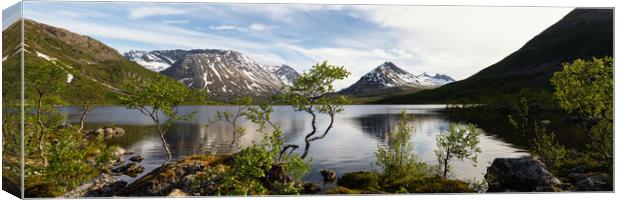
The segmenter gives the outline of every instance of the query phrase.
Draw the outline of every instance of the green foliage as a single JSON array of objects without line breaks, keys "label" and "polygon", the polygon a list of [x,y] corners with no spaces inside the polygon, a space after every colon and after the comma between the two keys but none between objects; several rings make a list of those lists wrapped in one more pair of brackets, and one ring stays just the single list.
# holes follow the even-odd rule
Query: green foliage
[{"label": "green foliage", "polygon": [[159,77],[156,81],[149,82],[141,84],[138,82],[129,82],[126,87],[125,95],[118,95],[118,101],[130,109],[135,109],[139,111],[143,114],[151,118],[155,124],[164,148],[167,152],[168,158],[173,158],[165,140],[164,136],[174,121],[181,120],[185,120],[193,118],[195,112],[184,114],[180,114],[178,111],[178,106],[182,103],[189,100],[194,99],[197,93],[171,79],[163,77]]},{"label": "green foliage", "polygon": [[517,114],[514,118],[512,114],[508,116],[510,124],[518,130],[523,134],[527,133],[528,126],[529,120],[529,109],[528,102],[526,98],[522,97],[521,99],[520,97],[519,103],[515,106],[517,111]]},{"label": "green foliage", "polygon": [[389,140],[387,146],[379,145],[375,154],[377,159],[376,164],[383,169],[382,178],[384,182],[389,182],[400,178],[405,175],[412,176],[428,176],[431,172],[430,167],[425,163],[420,161],[419,157],[414,153],[413,146],[410,142],[411,134],[413,127],[408,125],[410,118],[406,113],[404,109],[401,112],[401,118],[397,125],[395,131],[389,133]]},{"label": "green foliage", "polygon": [[539,123],[534,123],[534,130],[535,136],[532,140],[532,144],[531,151],[532,155],[540,160],[550,169],[555,169],[557,164],[561,162],[564,158],[566,154],[565,148],[556,141],[555,134],[552,132],[547,132],[544,127],[538,124]]},{"label": "green foliage", "polygon": [[106,145],[102,134],[95,138],[86,138],[83,134],[79,133],[74,129],[59,129],[54,131],[55,140],[49,144],[49,166],[42,169],[43,180],[47,183],[54,185],[52,196],[56,196],[61,195],[82,183],[95,177],[103,170],[108,168],[113,159],[112,152],[112,148]]},{"label": "green foliage", "polygon": [[443,171],[443,179],[447,178],[449,170],[450,170],[449,161],[453,159],[457,159],[461,160],[468,159],[474,162],[474,164],[477,163],[477,154],[481,152],[480,146],[478,148],[480,131],[475,125],[471,124],[467,125],[464,129],[454,124],[450,124],[448,132],[442,133],[436,137],[437,146],[435,150],[440,169]]},{"label": "green foliage", "polygon": [[380,179],[379,174],[374,172],[364,171],[359,171],[357,172],[351,172],[343,174],[337,181],[337,185],[352,189],[362,190],[367,191],[378,191],[380,188],[379,183]]},{"label": "green foliage", "polygon": [[[241,149],[235,156],[230,168],[226,170],[210,170],[204,175],[199,176],[193,186],[203,195],[255,195],[278,194],[299,194],[303,189],[299,181],[310,169],[310,165],[296,154],[287,153],[283,151],[284,143],[282,132],[279,127],[270,122],[270,116],[273,111],[272,107],[268,105],[262,105],[258,106],[248,106],[243,108],[243,117],[259,125],[258,131],[265,134],[262,143],[252,145]],[[267,126],[274,130],[270,133],[264,133]],[[226,118],[227,114],[222,114],[221,117]]]},{"label": "green foliage", "polygon": [[594,58],[590,61],[578,59],[571,63],[565,63],[562,71],[556,72],[551,79],[551,83],[556,88],[554,94],[558,100],[561,108],[574,115],[580,118],[585,129],[590,139],[588,147],[593,156],[611,163],[613,156],[613,96],[613,58],[609,57],[605,57],[600,59]]}]

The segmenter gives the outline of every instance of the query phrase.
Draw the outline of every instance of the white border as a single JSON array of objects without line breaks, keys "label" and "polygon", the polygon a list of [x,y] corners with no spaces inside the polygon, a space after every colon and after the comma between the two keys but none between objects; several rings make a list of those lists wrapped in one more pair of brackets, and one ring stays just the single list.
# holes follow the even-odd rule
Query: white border
[{"label": "white border", "polygon": [[[586,1],[574,0],[504,0],[500,1],[496,0],[412,0],[408,1],[404,0],[153,0],[156,2],[212,2],[235,3],[300,3],[323,4],[388,4],[411,5],[457,5],[496,6],[549,6],[572,7],[616,7],[619,1],[609,0],[590,0]],[[477,195],[473,194],[443,195],[399,195],[377,196],[309,196],[275,197],[250,197],[253,199],[270,199],[272,198],[285,199],[370,199],[375,200],[379,198],[398,199],[422,199],[445,200],[458,198],[460,200],[495,200],[499,199],[518,200],[526,199],[531,200],[542,199],[546,200],[559,199],[565,200],[574,199],[618,199],[617,193],[553,193],[551,194],[487,194]],[[12,5],[19,2],[19,0],[1,0],[0,5],[3,10]],[[191,199],[245,199],[249,197],[199,197]],[[0,194],[0,199],[18,199],[13,196],[3,191]],[[154,2],[147,0],[105,0],[108,1],[125,2],[129,1],[134,2]],[[618,24],[617,12],[614,12],[614,28]],[[614,175],[615,191],[618,191],[618,181]],[[619,88],[615,87],[613,93],[618,94]],[[151,198],[158,200],[166,200],[171,198],[163,198]],[[614,103],[618,105],[618,98],[614,97]],[[618,126],[614,126],[614,131],[618,134]],[[615,164],[615,172],[618,172],[618,164]],[[614,76],[617,77],[618,70],[614,70]],[[618,34],[614,30],[614,38],[617,38]],[[618,155],[618,148],[615,148],[615,155]],[[83,1],[98,1],[96,0],[80,0]],[[617,43],[614,39],[614,49]],[[613,54],[617,54],[615,50]],[[615,81],[615,85],[619,82]],[[614,125],[618,122],[614,121]]]}]

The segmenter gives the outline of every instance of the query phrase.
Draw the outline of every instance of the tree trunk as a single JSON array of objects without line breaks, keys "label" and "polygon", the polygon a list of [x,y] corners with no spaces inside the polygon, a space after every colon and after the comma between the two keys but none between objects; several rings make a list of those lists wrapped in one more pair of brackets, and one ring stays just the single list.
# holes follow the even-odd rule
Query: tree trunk
[{"label": "tree trunk", "polygon": [[162,144],[167,154],[168,158],[168,160],[172,159],[172,156],[167,144],[166,140],[165,142],[165,136],[164,138],[165,133],[161,128],[161,127],[158,120],[157,123],[157,127],[160,137]]},{"label": "tree trunk", "polygon": [[84,128],[84,123],[86,115],[89,109],[88,106],[85,106],[81,109],[83,109],[82,112],[80,119],[80,125],[78,130],[76,131],[79,133],[81,133]]},{"label": "tree trunk", "polygon": [[40,156],[43,161],[44,166],[47,166],[47,160],[45,156],[44,155],[43,147],[43,143],[45,131],[46,128],[41,119],[42,105],[42,103],[44,95],[40,91],[39,93],[39,97],[37,107],[37,124],[38,122],[40,128],[40,132],[38,144],[38,148],[39,150]]},{"label": "tree trunk", "polygon": [[311,111],[309,112],[312,116],[312,123],[311,121],[312,128],[312,132],[308,134],[305,138],[305,148],[304,152],[301,157],[301,159],[304,159],[307,155],[309,150],[310,144],[309,138],[316,133],[316,116],[314,112]]}]

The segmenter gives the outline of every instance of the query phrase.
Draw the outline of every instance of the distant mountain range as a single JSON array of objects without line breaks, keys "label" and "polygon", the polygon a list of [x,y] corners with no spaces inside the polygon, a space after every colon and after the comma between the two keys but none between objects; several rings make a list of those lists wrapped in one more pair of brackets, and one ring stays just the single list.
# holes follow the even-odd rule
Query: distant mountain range
[{"label": "distant mountain range", "polygon": [[355,83],[349,87],[342,90],[338,93],[356,96],[375,96],[379,95],[392,94],[395,92],[403,92],[407,91],[409,92],[435,88],[442,85],[455,81],[454,79],[446,75],[438,74],[431,76],[426,73],[423,73],[419,75],[414,75],[400,68],[391,62],[385,62],[363,76]]},{"label": "distant mountain range", "polygon": [[[276,94],[286,85],[292,85],[300,75],[296,70],[287,65],[266,66],[253,61],[239,52],[230,50],[209,49],[201,50],[182,50],[130,51],[124,54],[125,57],[149,69],[171,77],[193,88],[207,88],[212,96],[220,100],[230,100],[235,97],[243,96],[266,97]],[[437,74],[433,77],[425,73],[417,75],[410,74],[390,62],[386,62],[364,76],[356,83],[339,93],[354,96],[375,96],[387,94],[384,92],[405,91],[409,92],[433,88],[455,81],[450,76]]]},{"label": "distant mountain range", "polygon": [[577,59],[590,59],[594,57],[613,56],[613,39],[614,34],[613,25],[613,9],[577,9],[572,11],[560,20],[529,41],[521,48],[500,61],[488,67],[466,79],[447,84],[436,89],[423,91],[416,93],[392,96],[375,102],[380,103],[405,104],[412,103],[443,103],[457,99],[465,99],[477,101],[487,95],[498,95],[513,94],[525,89],[532,91],[553,91],[549,80],[552,74],[562,69],[562,63],[571,62]]}]

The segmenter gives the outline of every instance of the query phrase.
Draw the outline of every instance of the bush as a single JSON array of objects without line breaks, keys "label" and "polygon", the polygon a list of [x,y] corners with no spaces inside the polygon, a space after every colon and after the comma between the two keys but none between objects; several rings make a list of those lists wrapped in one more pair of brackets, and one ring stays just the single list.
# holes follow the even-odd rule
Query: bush
[{"label": "bush", "polygon": [[534,123],[534,130],[535,136],[532,140],[531,152],[534,157],[540,160],[545,164],[547,168],[553,170],[557,167],[556,165],[563,160],[566,154],[565,148],[556,141],[555,136],[553,132],[547,132],[542,126],[537,123]]},{"label": "bush", "polygon": [[337,185],[353,189],[363,190],[370,191],[375,191],[379,190],[379,174],[374,172],[362,171],[356,172],[351,172],[343,174],[337,181]]}]

